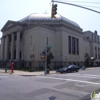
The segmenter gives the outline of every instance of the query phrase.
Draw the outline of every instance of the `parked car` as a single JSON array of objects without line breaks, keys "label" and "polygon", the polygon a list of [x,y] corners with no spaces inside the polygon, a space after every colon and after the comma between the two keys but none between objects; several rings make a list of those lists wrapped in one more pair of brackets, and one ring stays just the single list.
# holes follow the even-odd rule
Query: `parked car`
[{"label": "parked car", "polygon": [[70,73],[74,71],[78,72],[80,68],[76,65],[69,65],[71,66],[61,68],[55,72],[66,73],[66,72]]}]

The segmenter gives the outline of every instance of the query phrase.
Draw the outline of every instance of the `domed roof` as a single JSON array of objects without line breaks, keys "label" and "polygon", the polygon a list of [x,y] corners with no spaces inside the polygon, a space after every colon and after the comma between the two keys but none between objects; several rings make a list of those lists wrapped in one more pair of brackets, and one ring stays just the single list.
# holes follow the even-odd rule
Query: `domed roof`
[{"label": "domed roof", "polygon": [[75,26],[80,28],[80,26],[76,23],[75,22],[68,19],[62,16],[57,14],[56,17],[57,18],[51,18],[51,15],[49,14],[38,14],[35,13],[31,14],[28,16],[18,21],[20,21],[21,22],[33,20],[44,20],[44,21],[48,20],[52,21],[56,21],[59,20],[57,21],[62,20],[71,24]]}]

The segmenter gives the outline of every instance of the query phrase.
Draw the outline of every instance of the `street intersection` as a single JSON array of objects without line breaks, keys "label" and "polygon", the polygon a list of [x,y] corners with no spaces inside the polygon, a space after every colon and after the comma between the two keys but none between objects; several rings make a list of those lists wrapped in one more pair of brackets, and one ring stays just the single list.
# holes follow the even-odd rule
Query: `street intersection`
[{"label": "street intersection", "polygon": [[93,69],[82,71],[81,70],[77,73],[71,73],[59,74],[59,73],[44,75],[35,75],[35,76],[31,74],[32,75],[24,75],[8,74],[0,73],[0,100],[91,100],[91,94],[94,90],[96,93],[100,92],[100,68],[95,68]]}]

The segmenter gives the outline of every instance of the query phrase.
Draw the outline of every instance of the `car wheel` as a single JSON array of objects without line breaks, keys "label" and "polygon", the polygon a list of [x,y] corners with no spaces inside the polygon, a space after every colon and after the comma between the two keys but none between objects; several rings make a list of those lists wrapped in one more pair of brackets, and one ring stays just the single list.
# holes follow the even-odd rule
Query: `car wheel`
[{"label": "car wheel", "polygon": [[63,73],[63,71],[60,72]]},{"label": "car wheel", "polygon": [[78,70],[75,71],[78,72]]},{"label": "car wheel", "polygon": [[71,73],[71,70],[68,70],[69,73]]}]

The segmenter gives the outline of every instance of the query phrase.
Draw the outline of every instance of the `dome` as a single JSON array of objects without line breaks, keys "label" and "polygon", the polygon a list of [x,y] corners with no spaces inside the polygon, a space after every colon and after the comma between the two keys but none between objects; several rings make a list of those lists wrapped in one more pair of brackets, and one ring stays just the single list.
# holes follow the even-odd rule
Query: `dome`
[{"label": "dome", "polygon": [[44,20],[44,21],[48,20],[52,21],[56,21],[59,20],[57,21],[61,20],[69,23],[79,28],[81,27],[76,23],[75,22],[68,19],[62,16],[57,14],[56,17],[57,18],[51,18],[51,15],[49,14],[38,14],[32,13],[34,14],[31,14],[28,16],[18,21],[20,21],[21,22],[33,20]]}]

